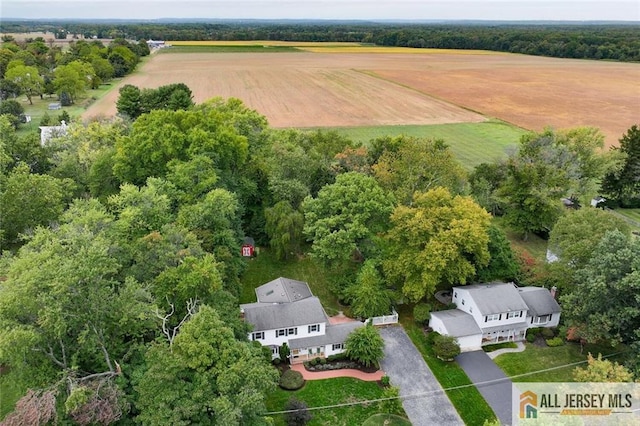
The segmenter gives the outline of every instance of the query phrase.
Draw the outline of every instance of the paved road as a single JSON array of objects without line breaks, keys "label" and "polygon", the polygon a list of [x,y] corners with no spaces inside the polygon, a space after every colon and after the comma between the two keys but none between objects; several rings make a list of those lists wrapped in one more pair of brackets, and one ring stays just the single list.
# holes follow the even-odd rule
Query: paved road
[{"label": "paved road", "polygon": [[[470,380],[474,383],[481,394],[493,410],[503,426],[512,424],[512,408],[511,404],[512,382],[484,351],[475,351],[462,353],[456,357],[456,361],[463,368]],[[482,383],[494,380],[498,381],[487,384]]]},{"label": "paved road", "polygon": [[419,352],[401,326],[389,326],[380,329],[380,333],[385,342],[385,357],[381,363],[381,367],[391,379],[391,384],[399,387],[401,396],[427,394],[422,397],[416,397],[403,399],[403,407],[413,426],[434,426],[463,425],[463,422]]}]

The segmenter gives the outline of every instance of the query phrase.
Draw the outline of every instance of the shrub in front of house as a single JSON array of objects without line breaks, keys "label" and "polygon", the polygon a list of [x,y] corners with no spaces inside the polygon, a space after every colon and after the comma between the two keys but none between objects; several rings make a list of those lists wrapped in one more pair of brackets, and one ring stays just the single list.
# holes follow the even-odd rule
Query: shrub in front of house
[{"label": "shrub in front of house", "polygon": [[301,373],[297,371],[293,370],[286,370],[281,376],[279,382],[280,387],[286,390],[295,390],[300,389],[304,385],[305,381]]},{"label": "shrub in front of house", "polygon": [[526,336],[526,338],[527,342],[532,343],[536,340],[537,336],[536,334],[529,334],[529,332]]},{"label": "shrub in front of house", "polygon": [[546,344],[550,347],[554,347],[561,346],[564,344],[564,340],[560,337],[557,337],[549,339],[546,340]]},{"label": "shrub in front of house", "polygon": [[345,353],[343,351],[342,353],[338,353],[327,357],[327,361],[330,362],[341,361],[347,359],[347,357]]},{"label": "shrub in front of house", "polygon": [[546,339],[550,339],[554,337],[555,335],[554,330],[550,328],[543,328],[541,332],[542,336]]},{"label": "shrub in front of house", "polygon": [[433,349],[436,356],[440,359],[446,361],[452,361],[456,356],[460,354],[460,347],[455,338],[450,336],[438,335],[434,337],[433,344]]},{"label": "shrub in front of house", "polygon": [[382,385],[385,386],[385,387],[390,385],[390,377],[386,375],[385,375],[381,377],[381,381],[380,379]]},{"label": "shrub in front of house", "polygon": [[413,313],[414,319],[417,323],[422,324],[427,324],[430,318],[431,306],[426,303],[421,303],[414,306]]}]

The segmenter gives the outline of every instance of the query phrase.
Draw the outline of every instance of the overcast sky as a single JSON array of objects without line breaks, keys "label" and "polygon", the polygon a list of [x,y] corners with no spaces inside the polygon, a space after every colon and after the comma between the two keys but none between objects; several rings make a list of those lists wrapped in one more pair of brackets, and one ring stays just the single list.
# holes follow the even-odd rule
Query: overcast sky
[{"label": "overcast sky", "polygon": [[275,19],[374,19],[451,20],[466,19],[489,20],[610,20],[640,21],[640,0],[605,1],[563,0],[559,1],[551,0],[463,0],[380,0],[233,0],[221,1],[199,0],[125,0],[0,0],[0,18],[117,18],[140,19],[173,18]]}]

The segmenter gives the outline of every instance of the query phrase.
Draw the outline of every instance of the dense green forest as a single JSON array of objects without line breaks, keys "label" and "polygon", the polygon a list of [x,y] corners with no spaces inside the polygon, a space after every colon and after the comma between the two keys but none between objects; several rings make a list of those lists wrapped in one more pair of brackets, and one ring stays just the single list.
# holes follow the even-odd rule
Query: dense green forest
[{"label": "dense green forest", "polygon": [[113,38],[175,40],[268,40],[370,43],[380,45],[426,48],[476,49],[568,58],[600,59],[635,62],[640,61],[640,33],[638,24],[519,24],[497,23],[455,24],[409,24],[354,22],[331,22],[287,23],[252,21],[245,22],[187,23],[117,23],[20,21],[16,22],[1,22],[0,32],[48,31],[64,37],[68,34],[102,38]]}]

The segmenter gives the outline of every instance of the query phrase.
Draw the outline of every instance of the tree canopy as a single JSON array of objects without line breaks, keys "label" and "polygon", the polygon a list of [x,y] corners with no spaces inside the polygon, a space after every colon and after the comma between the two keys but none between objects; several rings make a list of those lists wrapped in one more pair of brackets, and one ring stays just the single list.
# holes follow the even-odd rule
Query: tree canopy
[{"label": "tree canopy", "polygon": [[392,198],[386,194],[373,178],[356,172],[349,172],[338,176],[335,183],[322,188],[316,198],[306,197],[303,206],[305,217],[304,232],[308,239],[313,242],[312,251],[313,255],[327,263],[348,261],[354,258],[366,258],[376,251],[374,240],[386,227],[388,217],[393,208]]},{"label": "tree canopy", "polygon": [[385,273],[392,283],[400,285],[405,296],[414,301],[418,301],[434,292],[437,286],[464,284],[475,276],[478,266],[486,266],[490,258],[488,247],[489,238],[488,231],[490,218],[489,214],[469,197],[453,195],[447,189],[439,187],[424,193],[415,193],[411,206],[397,206],[390,217],[391,226],[386,236],[388,251],[383,262]]},{"label": "tree canopy", "polygon": [[561,297],[563,313],[568,323],[579,328],[581,335],[588,341],[604,341],[613,344],[621,343],[630,344],[640,339],[640,239],[626,235],[619,231],[615,230],[606,232],[598,244],[586,265],[575,273],[575,284],[570,293]]}]

